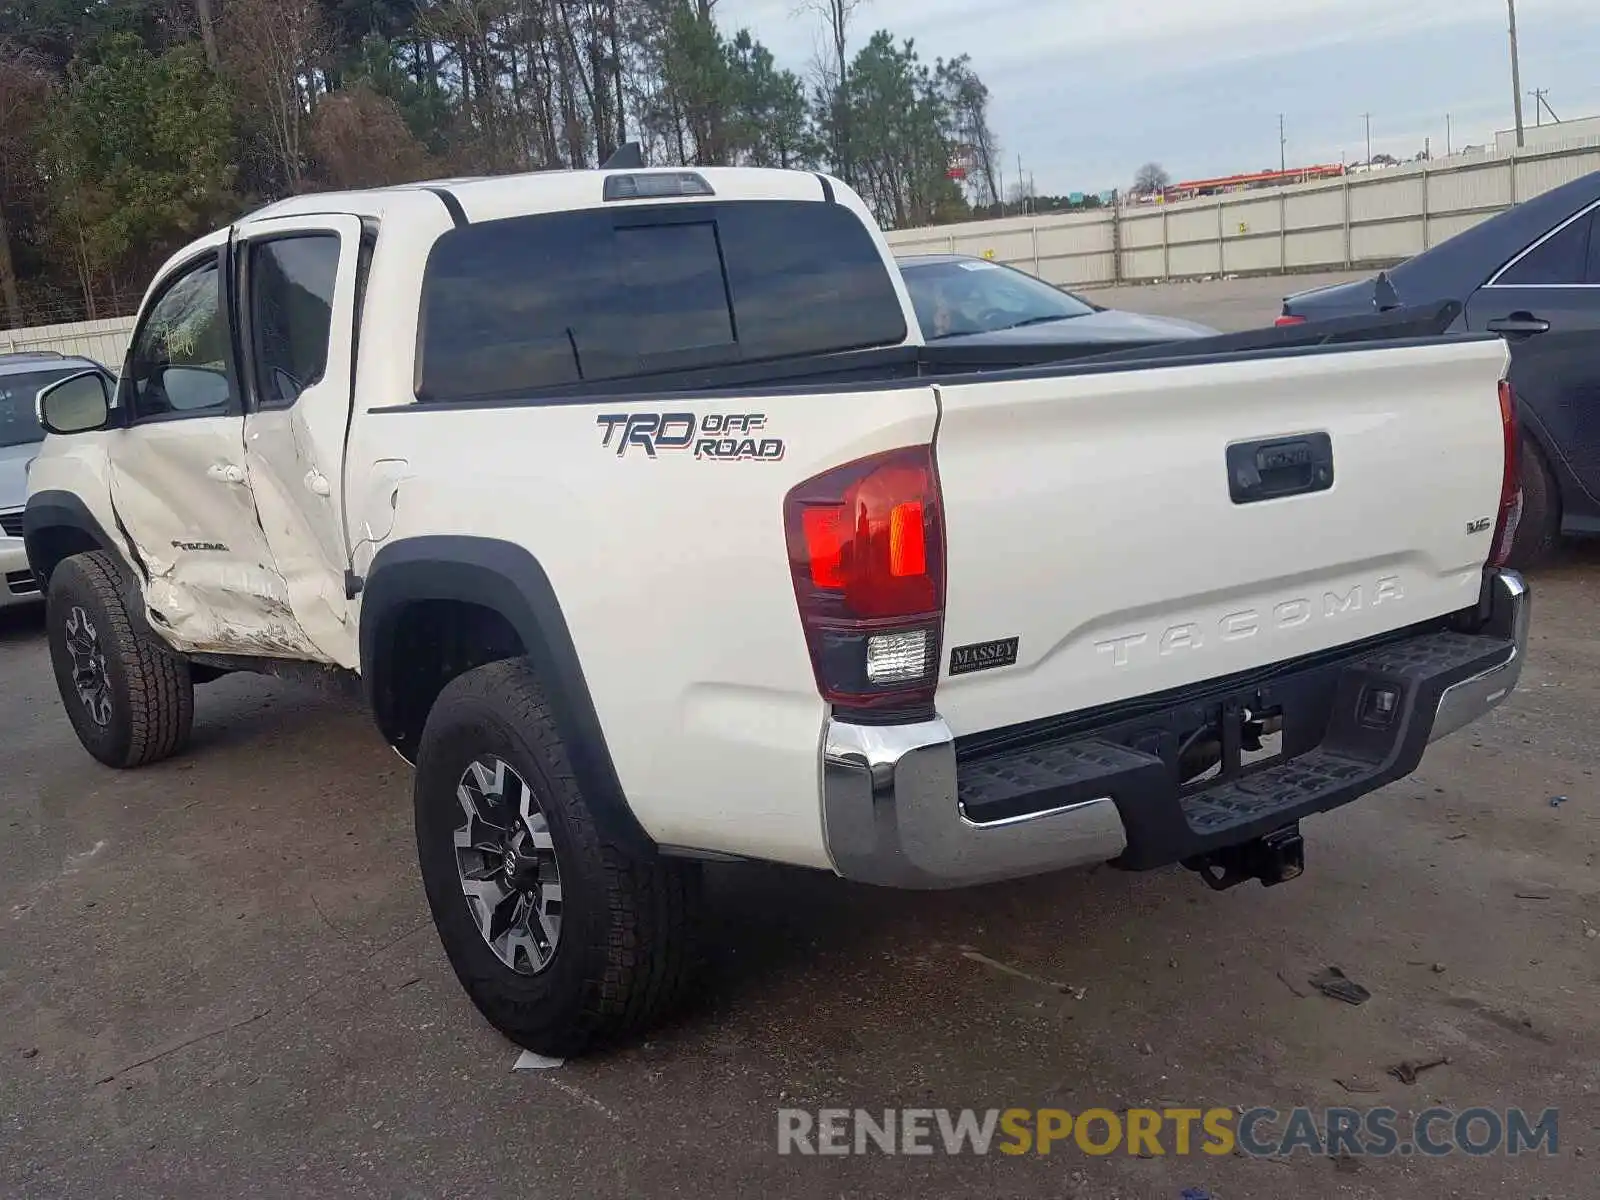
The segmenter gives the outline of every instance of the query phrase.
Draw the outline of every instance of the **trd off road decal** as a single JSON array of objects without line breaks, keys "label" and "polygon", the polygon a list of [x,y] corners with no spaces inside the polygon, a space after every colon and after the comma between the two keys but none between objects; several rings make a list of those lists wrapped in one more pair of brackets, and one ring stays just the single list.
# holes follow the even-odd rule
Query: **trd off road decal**
[{"label": "trd off road decal", "polygon": [[602,448],[615,447],[616,456],[621,457],[634,448],[653,459],[662,451],[691,452],[694,458],[721,461],[778,461],[784,457],[785,445],[781,439],[759,436],[767,421],[765,414],[729,414],[655,413],[603,414],[596,419],[602,431]]}]

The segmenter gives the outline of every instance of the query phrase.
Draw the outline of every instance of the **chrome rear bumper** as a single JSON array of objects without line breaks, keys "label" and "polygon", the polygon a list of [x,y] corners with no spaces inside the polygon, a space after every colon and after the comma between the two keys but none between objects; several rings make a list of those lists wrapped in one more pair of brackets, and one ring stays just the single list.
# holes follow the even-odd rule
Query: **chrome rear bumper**
[{"label": "chrome rear bumper", "polygon": [[838,874],[857,881],[907,888],[946,888],[989,882],[1112,859],[1121,854],[1127,843],[1117,808],[1110,797],[983,826],[968,820],[957,798],[957,770],[954,735],[942,719],[912,725],[866,726],[829,720],[824,751],[824,828],[829,851]]},{"label": "chrome rear bumper", "polygon": [[1519,680],[1525,659],[1531,615],[1531,595],[1521,575],[1512,571],[1499,571],[1490,581],[1488,599],[1490,611],[1483,633],[1510,639],[1510,653],[1503,663],[1449,688],[1442,697],[1436,710],[1430,741],[1445,737],[1482,717],[1509,697]]},{"label": "chrome rear bumper", "polygon": [[[960,801],[955,737],[945,721],[937,718],[916,724],[871,726],[830,719],[825,729],[822,757],[822,815],[827,849],[837,874],[856,881],[903,888],[948,889],[1116,860],[1130,849],[1129,831],[1114,796],[1093,792],[1073,803],[998,821],[972,821]],[[1413,770],[1425,744],[1464,727],[1503,702],[1519,681],[1528,635],[1530,599],[1526,584],[1517,573],[1502,570],[1485,579],[1483,638],[1505,641],[1504,659],[1472,676],[1426,694],[1427,707],[1414,708],[1407,723],[1409,759],[1396,758],[1349,793],[1307,811],[1322,811]],[[1130,820],[1143,820],[1149,808],[1141,801],[1129,808]]]}]

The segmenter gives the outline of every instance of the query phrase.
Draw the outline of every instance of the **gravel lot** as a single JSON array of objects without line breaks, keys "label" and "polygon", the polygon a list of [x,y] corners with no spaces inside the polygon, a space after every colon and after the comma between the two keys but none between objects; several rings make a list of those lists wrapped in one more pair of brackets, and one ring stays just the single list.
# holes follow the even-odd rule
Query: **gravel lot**
[{"label": "gravel lot", "polygon": [[[1600,925],[1600,796],[1593,777],[1600,698],[1600,547],[1585,546],[1537,577],[1533,646],[1518,696],[1486,723],[1433,748],[1418,775],[1307,827],[1308,874],[1270,893],[1252,885],[1215,896],[1184,870],[1132,876],[1105,869],[945,895],[882,893],[806,872],[751,866],[713,867],[714,959],[695,1011],[645,1044],[551,1071],[513,1071],[516,1053],[471,1011],[437,946],[415,875],[407,771],[350,703],[257,678],[233,677],[202,689],[192,751],[138,774],[111,774],[81,753],[58,706],[38,617],[0,617],[0,1191],[9,1196],[440,1195],[749,1197],[1030,1196],[1172,1200],[1200,1188],[1216,1200],[1340,1197],[1592,1197],[1600,1146],[1600,941],[1585,930]],[[1088,1157],[1068,1148],[1046,1158],[778,1157],[777,1107],[1118,1107],[1218,1106],[1560,1107],[1560,1152],[1555,1158]],[[1270,320],[1280,294],[1312,283],[1303,278],[1120,290],[1112,303],[1242,327]],[[1373,1000],[1356,1008],[1308,992],[1306,976],[1331,963],[1369,988]],[[1409,1086],[1385,1073],[1393,1063],[1449,1056]]]}]

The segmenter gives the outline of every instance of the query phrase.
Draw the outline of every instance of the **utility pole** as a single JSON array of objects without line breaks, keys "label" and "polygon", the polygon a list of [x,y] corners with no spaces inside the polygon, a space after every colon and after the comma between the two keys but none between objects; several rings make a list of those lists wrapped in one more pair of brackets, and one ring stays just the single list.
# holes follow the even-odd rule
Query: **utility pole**
[{"label": "utility pole", "polygon": [[1448,112],[1446,115],[1447,139],[1447,158],[1453,154],[1452,130],[1452,116]]},{"label": "utility pole", "polygon": [[1280,173],[1286,172],[1286,142],[1284,114],[1280,113],[1279,118],[1280,144]]},{"label": "utility pole", "polygon": [[1550,93],[1547,89],[1536,89],[1528,94],[1536,99],[1536,126],[1542,126],[1542,116],[1547,111],[1555,124],[1560,124],[1561,120],[1549,104],[1547,98]]},{"label": "utility pole", "polygon": [[1519,149],[1525,146],[1522,101],[1522,91],[1520,87],[1520,66],[1516,26],[1515,0],[1508,0],[1509,20],[1509,34],[1512,74],[1512,84],[1514,96],[1516,144]]},{"label": "utility pole", "polygon": [[1542,118],[1544,110],[1544,97],[1549,93],[1543,89],[1535,89],[1526,94],[1535,99],[1536,128],[1542,127]]},{"label": "utility pole", "polygon": [[1366,163],[1370,167],[1372,163],[1371,130],[1371,114],[1368,112],[1363,114],[1366,130]]}]

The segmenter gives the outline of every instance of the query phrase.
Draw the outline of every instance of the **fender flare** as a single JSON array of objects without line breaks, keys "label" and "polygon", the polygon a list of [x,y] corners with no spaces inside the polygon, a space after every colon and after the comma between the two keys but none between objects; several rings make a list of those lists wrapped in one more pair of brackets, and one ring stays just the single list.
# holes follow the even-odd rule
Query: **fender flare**
[{"label": "fender flare", "polygon": [[63,490],[46,490],[32,495],[27,499],[23,519],[25,548],[31,569],[39,581],[43,592],[48,592],[49,577],[59,563],[72,554],[82,552],[87,541],[112,555],[126,583],[131,581],[131,573],[125,557],[79,496]]},{"label": "fender flare", "polygon": [[658,850],[626,802],[570,633],[552,585],[540,562],[524,548],[502,540],[462,535],[427,535],[387,544],[374,556],[362,587],[359,637],[361,671],[368,702],[387,741],[408,759],[415,753],[397,726],[391,650],[404,608],[416,601],[456,600],[496,611],[516,631],[549,696],[575,777],[607,840],[636,855],[652,855]]}]

